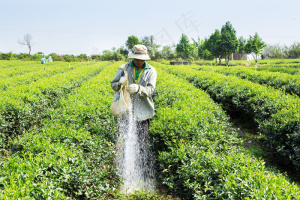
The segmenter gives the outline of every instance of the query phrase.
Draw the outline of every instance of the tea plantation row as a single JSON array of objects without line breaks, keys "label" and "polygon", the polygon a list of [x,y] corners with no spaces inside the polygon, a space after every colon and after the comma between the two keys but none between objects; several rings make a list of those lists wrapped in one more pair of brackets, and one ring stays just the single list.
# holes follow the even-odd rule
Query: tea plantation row
[{"label": "tea plantation row", "polygon": [[44,69],[45,67],[48,68],[48,66],[57,66],[57,63],[47,63],[46,65],[42,65],[39,63],[35,62],[31,62],[9,61],[0,61],[0,67],[1,71],[0,75],[0,79],[4,78],[8,78],[13,76],[25,74],[31,72],[38,70]]},{"label": "tea plantation row", "polygon": [[[285,73],[293,75],[299,75],[300,73],[300,69],[298,68],[282,67],[270,67],[259,66],[256,70],[258,71],[262,71],[277,72]],[[250,69],[255,70],[255,67],[249,67]]]},{"label": "tea plantation row", "polygon": [[254,120],[257,124],[260,132],[265,136],[269,146],[277,151],[285,160],[287,162],[297,168],[300,168],[300,150],[299,146],[300,140],[299,130],[300,106],[300,100],[298,96],[287,95],[281,91],[232,76],[227,76],[213,72],[207,72],[195,70],[189,68],[178,66],[169,66],[160,64],[161,67],[172,73],[187,79],[197,87],[201,88],[208,92],[213,99],[222,104],[225,109],[230,112],[238,112],[243,113],[244,117]]},{"label": "tea plantation row", "polygon": [[188,199],[192,198],[197,199],[300,199],[300,195],[299,188],[293,184],[291,184],[281,175],[268,170],[264,166],[263,161],[258,161],[239,146],[241,142],[228,122],[228,118],[219,106],[215,104],[208,94],[196,88],[183,79],[169,74],[160,69],[165,67],[156,63],[152,63],[156,68],[158,72],[158,79],[155,100],[157,107],[157,112],[151,124],[151,132],[153,136],[154,146],[158,151],[157,166],[158,164],[158,175],[160,182],[184,198]]},{"label": "tea plantation row", "polygon": [[[9,89],[15,91],[23,91],[19,94],[28,98],[23,98],[6,93],[9,101],[16,99],[14,106],[19,122],[23,121],[29,124],[26,128],[22,123],[13,130],[23,134],[14,139],[10,143],[10,152],[9,157],[0,159],[0,199],[24,199],[28,198],[41,199],[121,199],[132,198],[122,194],[117,190],[123,182],[116,176],[113,164],[116,132],[114,119],[109,112],[113,94],[110,83],[116,72],[117,68],[121,63],[105,66],[110,63],[101,63],[96,65],[77,68],[76,73],[66,72],[64,76],[55,75],[50,78],[45,78],[45,85],[41,78],[38,85],[32,84],[24,85],[24,89],[16,90],[19,86]],[[152,65],[157,69],[158,75],[156,91],[154,97],[157,112],[151,123],[150,129],[151,137],[157,157],[158,183],[165,186],[171,191],[184,198],[205,199],[300,199],[299,188],[290,182],[282,175],[276,173],[264,167],[264,163],[255,159],[246,151],[240,148],[241,141],[237,138],[234,130],[228,122],[228,118],[222,109],[212,100],[208,94],[196,88],[182,78],[169,74],[163,70],[166,66],[156,63]],[[40,118],[38,123],[32,119],[29,113],[34,113]],[[148,199],[161,199],[153,195],[147,194]],[[45,106],[37,107],[40,102],[45,102]],[[1,107],[4,112],[6,107]]]},{"label": "tea plantation row", "polygon": [[[50,117],[42,120],[41,127],[25,133],[12,141],[12,153],[9,158],[3,160],[0,170],[0,199],[24,199],[28,198],[41,199],[100,199],[107,198],[119,187],[120,181],[116,176],[113,169],[114,153],[114,145],[112,142],[115,136],[114,125],[114,120],[109,111],[110,106],[113,93],[110,87],[110,80],[113,78],[116,67],[109,65],[97,76],[83,83],[80,87],[73,90],[72,93],[66,96],[59,101],[59,106],[49,108],[48,113]],[[97,70],[101,69],[108,63],[103,63],[98,66],[92,66]],[[81,71],[81,74],[87,74],[90,68]]]},{"label": "tea plantation row", "polygon": [[300,63],[300,59],[266,59],[258,61],[259,64],[269,65],[273,66],[277,65],[275,66],[288,66],[293,65],[291,66],[296,66]]},{"label": "tea plantation row", "polygon": [[276,72],[255,71],[251,69],[247,69],[246,67],[216,67],[202,66],[198,67],[196,66],[192,68],[198,69],[204,71],[212,71],[223,74],[228,75],[233,75],[243,79],[246,79],[253,82],[262,84],[274,87],[275,88],[280,89],[286,92],[286,93],[295,94],[299,96],[300,96],[300,76],[298,75],[292,75],[284,73]]},{"label": "tea plantation row", "polygon": [[33,126],[39,126],[40,120],[48,116],[47,110],[54,106],[58,106],[60,99],[76,88],[80,87],[81,83],[88,79],[88,78],[96,75],[109,63],[104,62],[99,65],[88,65],[68,71],[64,73],[56,74],[56,75],[40,79],[32,83],[13,87],[6,91],[1,91],[0,102],[1,105],[0,110],[0,150],[3,151],[7,144],[9,139],[26,131]]},{"label": "tea plantation row", "polygon": [[33,64],[37,66],[38,62],[39,63],[41,62],[33,61],[26,61],[26,62],[19,60],[0,60],[0,68],[6,68],[15,67],[13,68],[18,67],[22,67],[29,66],[33,65]]},{"label": "tea plantation row", "polygon": [[11,73],[8,77],[0,79],[0,93],[2,89],[3,90],[8,90],[9,88],[21,85],[29,84],[43,78],[53,76],[53,75],[63,73],[76,68],[80,66],[79,64],[72,64],[72,68],[68,66],[70,65],[69,64],[63,63],[58,63],[55,65],[43,65],[43,67],[38,67],[36,66],[34,70],[26,73],[20,74],[23,70],[22,67],[20,70],[20,67],[16,69],[16,73],[17,71],[19,73],[14,75],[13,77]]}]

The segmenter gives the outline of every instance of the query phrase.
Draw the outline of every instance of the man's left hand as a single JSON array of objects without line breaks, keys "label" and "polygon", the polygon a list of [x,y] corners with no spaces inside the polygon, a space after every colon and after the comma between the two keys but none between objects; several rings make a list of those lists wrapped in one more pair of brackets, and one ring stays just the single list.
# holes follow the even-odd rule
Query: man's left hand
[{"label": "man's left hand", "polygon": [[126,90],[130,93],[137,93],[139,89],[139,85],[135,84],[130,84],[127,88],[126,86]]}]

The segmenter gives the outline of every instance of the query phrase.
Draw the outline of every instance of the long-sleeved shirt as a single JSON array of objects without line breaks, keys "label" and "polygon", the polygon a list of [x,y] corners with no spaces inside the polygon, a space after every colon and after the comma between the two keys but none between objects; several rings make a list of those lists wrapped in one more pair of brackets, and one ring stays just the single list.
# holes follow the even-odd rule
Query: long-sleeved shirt
[{"label": "long-sleeved shirt", "polygon": [[147,63],[144,64],[147,66],[144,70],[142,75],[137,83],[135,81],[134,72],[135,68],[133,64],[131,63],[132,61],[129,62],[119,67],[117,71],[116,75],[112,81],[111,82],[111,86],[113,90],[118,91],[120,90],[119,81],[122,76],[124,76],[124,73],[123,68],[127,69],[128,75],[128,84],[136,84],[140,85],[140,89],[139,89],[138,93],[134,94],[131,95],[133,103],[133,112],[134,116],[137,121],[142,121],[150,118],[155,115],[154,114],[154,103],[152,98],[155,88],[157,76],[157,74],[156,70],[152,66]]}]

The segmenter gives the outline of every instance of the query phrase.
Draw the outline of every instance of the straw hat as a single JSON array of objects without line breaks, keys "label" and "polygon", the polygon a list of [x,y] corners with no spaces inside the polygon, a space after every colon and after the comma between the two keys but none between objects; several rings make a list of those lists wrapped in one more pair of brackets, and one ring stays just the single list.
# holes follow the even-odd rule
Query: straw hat
[{"label": "straw hat", "polygon": [[142,60],[150,60],[150,58],[147,53],[147,47],[144,45],[134,45],[133,49],[132,47],[132,52],[129,52],[128,57],[128,58],[132,58]]}]

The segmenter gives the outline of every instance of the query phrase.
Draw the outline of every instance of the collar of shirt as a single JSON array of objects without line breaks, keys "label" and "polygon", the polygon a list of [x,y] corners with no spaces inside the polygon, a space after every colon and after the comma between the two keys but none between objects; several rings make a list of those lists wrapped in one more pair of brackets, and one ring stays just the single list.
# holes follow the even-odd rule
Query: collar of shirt
[{"label": "collar of shirt", "polygon": [[138,72],[134,64],[133,60],[129,63],[131,64],[129,65],[134,67],[134,79],[137,83],[139,81],[141,76],[143,73],[144,69],[148,69],[148,65],[145,61],[145,67],[141,70]]}]

